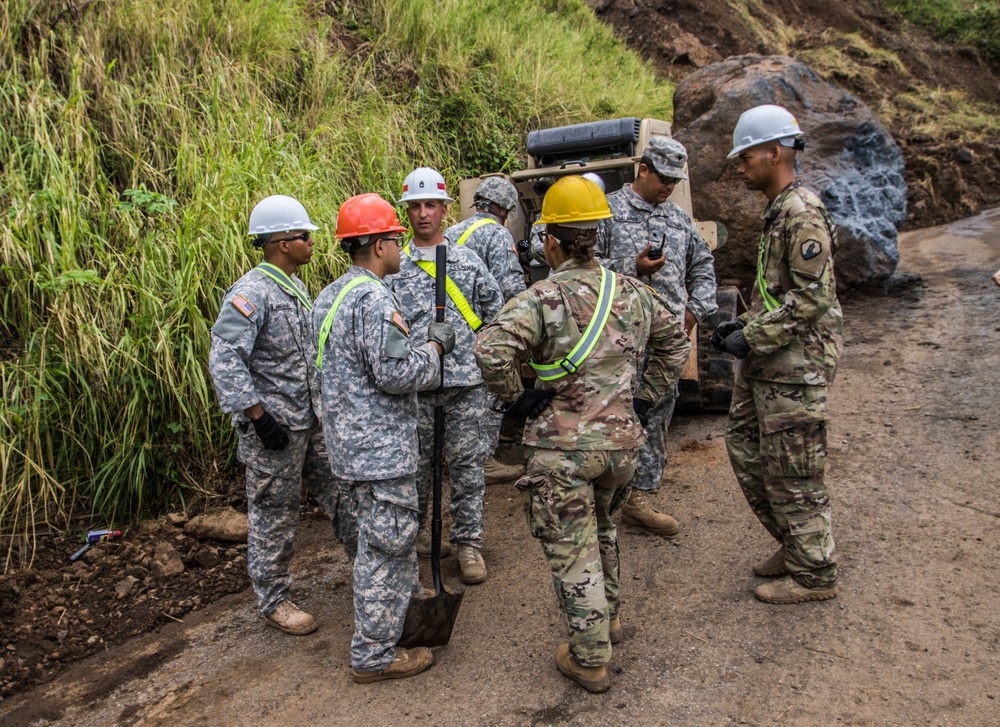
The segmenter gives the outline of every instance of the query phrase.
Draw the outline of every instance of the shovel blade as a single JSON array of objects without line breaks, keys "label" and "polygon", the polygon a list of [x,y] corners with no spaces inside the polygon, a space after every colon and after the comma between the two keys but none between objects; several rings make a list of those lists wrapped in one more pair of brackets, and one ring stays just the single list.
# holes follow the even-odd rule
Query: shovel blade
[{"label": "shovel blade", "polygon": [[453,628],[464,594],[464,589],[459,587],[453,592],[444,587],[437,593],[432,595],[412,595],[404,623],[403,633],[397,645],[407,648],[420,646],[431,647],[443,646],[449,642]]}]

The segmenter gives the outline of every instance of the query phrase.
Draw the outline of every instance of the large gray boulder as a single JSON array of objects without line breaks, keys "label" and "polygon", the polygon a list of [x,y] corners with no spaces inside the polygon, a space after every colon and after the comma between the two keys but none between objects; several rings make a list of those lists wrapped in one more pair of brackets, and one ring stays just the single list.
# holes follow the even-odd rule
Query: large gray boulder
[{"label": "large gray boulder", "polygon": [[823,199],[838,226],[840,249],[836,258],[838,285],[841,289],[889,278],[898,263],[897,231],[906,218],[906,189],[903,156],[890,134],[859,99],[823,80],[802,62],[787,57],[750,55],[730,58],[694,72],[675,88],[673,135],[687,147],[690,159],[690,174],[695,214],[699,219],[720,221],[728,227],[729,237],[725,247],[716,253],[718,278],[737,279],[747,287],[754,278],[762,212],[767,200],[758,192],[748,192],[734,172],[735,163],[725,158],[732,146],[732,132],[741,112],[760,104],[782,105],[795,115],[808,140],[806,150],[798,155],[799,177]]}]

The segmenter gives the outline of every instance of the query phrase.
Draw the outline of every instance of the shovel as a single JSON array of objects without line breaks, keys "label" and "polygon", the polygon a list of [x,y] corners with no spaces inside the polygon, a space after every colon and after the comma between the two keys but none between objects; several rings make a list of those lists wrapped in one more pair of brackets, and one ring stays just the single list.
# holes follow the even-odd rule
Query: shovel
[{"label": "shovel", "polygon": [[[441,550],[440,541],[442,533],[441,498],[443,467],[444,412],[440,402],[434,409],[433,469],[431,536],[431,554],[434,595],[413,595],[410,600],[399,645],[405,648],[420,646],[433,647],[446,645],[449,641],[465,590],[461,586],[452,591],[444,587],[441,576]],[[435,296],[435,321],[444,323],[447,255],[447,244],[440,244],[436,247]],[[444,386],[444,361],[442,357],[441,377],[436,397],[440,400]]]}]

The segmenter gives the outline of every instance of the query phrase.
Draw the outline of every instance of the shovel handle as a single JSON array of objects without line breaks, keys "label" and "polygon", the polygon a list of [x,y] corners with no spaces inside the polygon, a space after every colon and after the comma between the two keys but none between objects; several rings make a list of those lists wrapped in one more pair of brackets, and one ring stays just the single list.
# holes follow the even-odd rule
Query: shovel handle
[{"label": "shovel handle", "polygon": [[[444,365],[445,357],[441,357],[440,381],[437,391],[437,403],[434,409],[433,472],[431,536],[431,550],[432,572],[435,594],[442,593],[440,541],[442,532],[441,501],[442,496],[443,464],[444,414],[443,405],[440,403],[444,388]],[[443,242],[435,247],[435,321],[440,323],[445,321],[445,303],[447,272],[447,242]]]}]

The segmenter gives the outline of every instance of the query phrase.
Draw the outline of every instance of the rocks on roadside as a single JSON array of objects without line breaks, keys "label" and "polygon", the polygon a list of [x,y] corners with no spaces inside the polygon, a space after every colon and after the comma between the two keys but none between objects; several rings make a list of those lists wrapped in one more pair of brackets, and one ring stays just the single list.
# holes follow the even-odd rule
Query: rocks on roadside
[{"label": "rocks on roadside", "polygon": [[165,517],[167,524],[176,527],[184,526],[190,520],[185,513],[170,513]]},{"label": "rocks on roadside", "polygon": [[193,559],[200,567],[208,569],[216,566],[222,561],[217,549],[212,547],[205,547],[197,550],[193,556]]},{"label": "rocks on roadside", "polygon": [[229,542],[246,543],[248,535],[248,523],[246,515],[230,508],[218,508],[192,518],[184,527],[184,533],[189,536],[200,540],[211,539]]},{"label": "rocks on roadside", "polygon": [[131,593],[139,582],[139,579],[131,575],[130,574],[116,584],[114,588],[115,594],[118,599],[122,599]]},{"label": "rocks on roadside", "polygon": [[794,113],[807,138],[807,148],[797,159],[802,181],[822,198],[839,228],[840,249],[837,259],[837,283],[841,289],[888,278],[898,263],[897,231],[906,218],[906,187],[902,151],[872,111],[856,97],[822,79],[801,61],[785,57],[748,55],[729,58],[702,68],[684,79],[675,89],[675,137],[688,148],[695,214],[701,219],[722,221],[729,230],[727,245],[715,254],[718,278],[735,277],[748,286],[754,278],[764,199],[760,193],[746,190],[734,171],[734,163],[726,157],[732,146],[732,132],[741,112],[759,104],[779,104]]},{"label": "rocks on roadside", "polygon": [[173,545],[165,541],[161,541],[157,546],[152,561],[152,574],[155,579],[160,580],[173,577],[179,575],[184,572],[185,567],[181,557]]}]

